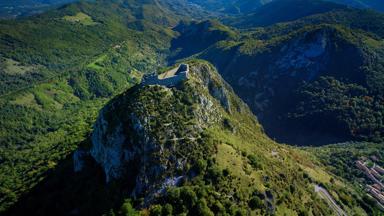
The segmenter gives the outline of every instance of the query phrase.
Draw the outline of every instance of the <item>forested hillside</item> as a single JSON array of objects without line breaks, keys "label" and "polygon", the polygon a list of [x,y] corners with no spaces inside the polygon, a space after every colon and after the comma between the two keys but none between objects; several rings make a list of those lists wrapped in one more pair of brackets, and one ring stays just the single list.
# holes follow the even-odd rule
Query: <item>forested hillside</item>
[{"label": "forested hillside", "polygon": [[[110,97],[135,84],[139,81],[143,73],[148,73],[165,64],[164,57],[173,34],[168,27],[174,25],[179,19],[182,9],[175,13],[173,9],[151,2],[132,1],[124,7],[124,1],[108,2],[100,1],[96,3],[79,3],[68,5],[56,10],[29,19],[0,21],[1,84],[0,115],[0,151],[1,157],[0,174],[1,212],[17,200],[20,195],[44,179],[49,170],[54,169],[58,163],[72,153],[80,141],[84,140],[89,132],[99,110]],[[156,19],[152,16],[156,10]],[[160,15],[164,19],[157,19]]]}]

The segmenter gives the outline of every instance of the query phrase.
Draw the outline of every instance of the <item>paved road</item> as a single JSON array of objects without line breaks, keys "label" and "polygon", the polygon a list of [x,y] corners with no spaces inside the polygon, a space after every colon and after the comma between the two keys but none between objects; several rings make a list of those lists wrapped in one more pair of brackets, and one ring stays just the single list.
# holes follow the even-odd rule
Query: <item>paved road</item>
[{"label": "paved road", "polygon": [[328,192],[327,190],[323,188],[318,185],[315,185],[315,192],[318,193],[320,197],[326,200],[329,205],[335,212],[338,216],[347,216],[347,215],[337,204],[332,197]]}]

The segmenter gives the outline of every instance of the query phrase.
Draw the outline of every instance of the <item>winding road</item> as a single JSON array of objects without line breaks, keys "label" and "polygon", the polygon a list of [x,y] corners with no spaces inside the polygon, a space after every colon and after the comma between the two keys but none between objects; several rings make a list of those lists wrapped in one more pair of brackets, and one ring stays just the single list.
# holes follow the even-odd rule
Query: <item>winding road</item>
[{"label": "winding road", "polygon": [[318,185],[315,185],[315,192],[319,194],[320,197],[326,200],[328,204],[335,212],[338,216],[347,216],[347,214],[340,208],[332,197],[328,192],[327,190]]}]

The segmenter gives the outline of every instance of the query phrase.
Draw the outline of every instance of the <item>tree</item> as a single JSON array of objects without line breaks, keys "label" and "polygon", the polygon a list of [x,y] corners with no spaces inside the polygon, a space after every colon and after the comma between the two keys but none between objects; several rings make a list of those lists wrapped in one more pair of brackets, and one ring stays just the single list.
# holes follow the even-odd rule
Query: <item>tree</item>
[{"label": "tree", "polygon": [[162,206],[160,205],[154,205],[150,210],[150,215],[153,216],[161,216],[162,214]]},{"label": "tree", "polygon": [[196,163],[194,167],[194,171],[195,170],[197,174],[201,174],[205,172],[207,166],[207,162],[205,160],[201,159],[199,159]]},{"label": "tree", "polygon": [[249,201],[248,206],[249,204],[249,206],[252,210],[259,209],[263,208],[264,206],[263,202],[259,197],[255,196],[253,196]]},{"label": "tree", "polygon": [[120,210],[122,216],[138,216],[139,214],[133,207],[131,203],[131,200],[126,200],[122,206]]},{"label": "tree", "polygon": [[210,210],[205,199],[203,198],[199,200],[196,206],[197,215],[206,216],[214,216],[213,212]]},{"label": "tree", "polygon": [[168,204],[166,204],[166,205],[162,207],[162,216],[172,216],[173,214],[173,209],[172,205]]}]

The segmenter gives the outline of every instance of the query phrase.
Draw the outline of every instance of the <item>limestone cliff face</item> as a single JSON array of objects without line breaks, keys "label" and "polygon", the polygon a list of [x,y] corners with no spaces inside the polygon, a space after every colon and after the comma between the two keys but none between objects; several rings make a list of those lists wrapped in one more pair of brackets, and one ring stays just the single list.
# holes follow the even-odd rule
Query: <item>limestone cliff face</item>
[{"label": "limestone cliff face", "polygon": [[299,76],[300,74],[296,73],[300,70],[305,70],[304,79],[307,80],[311,80],[315,78],[322,69],[323,71],[325,66],[324,61],[326,63],[329,61],[330,55],[328,48],[330,42],[328,32],[323,30],[317,32],[312,35],[303,35],[303,37],[298,38],[290,43],[284,46],[280,50],[280,52],[283,53],[277,63],[278,71],[287,73],[291,76]]},{"label": "limestone cliff face", "polygon": [[[189,78],[175,87],[169,88],[165,86],[155,85],[139,86],[130,90],[114,99],[101,111],[92,134],[92,145],[89,152],[94,159],[104,170],[107,183],[120,178],[126,179],[131,188],[132,196],[146,195],[149,200],[151,196],[159,193],[167,186],[177,185],[182,179],[190,175],[189,170],[191,161],[197,154],[208,153],[211,147],[204,144],[204,130],[210,126],[221,122],[224,114],[231,112],[231,107],[236,107],[237,112],[248,108],[238,99],[232,97],[233,92],[212,67],[206,63],[191,63]],[[77,156],[73,158],[80,164]]]},{"label": "limestone cliff face", "polygon": [[252,67],[252,71],[237,77],[233,77],[235,83],[234,87],[240,89],[240,95],[244,95],[244,97],[256,113],[260,115],[269,109],[271,105],[273,97],[281,95],[293,88],[299,83],[305,81],[311,81],[327,73],[327,70],[332,64],[335,49],[332,44],[331,36],[334,31],[327,29],[322,29],[304,34],[289,41],[280,47],[276,47],[272,55],[261,57],[268,62],[261,63]]},{"label": "limestone cliff face", "polygon": [[[374,60],[376,54],[368,49],[370,45],[364,41],[363,37],[345,28],[331,25],[317,25],[290,32],[286,35],[259,41],[245,39],[242,43],[229,42],[216,44],[198,55],[217,65],[222,76],[232,85],[236,92],[251,108],[262,124],[267,134],[281,142],[296,144],[307,144],[317,143],[322,139],[321,143],[330,143],[348,140],[346,133],[348,126],[338,126],[329,131],[326,139],[312,138],[321,136],[324,127],[320,125],[317,129],[301,127],[306,122],[319,122],[315,114],[308,119],[293,117],[296,107],[300,107],[305,102],[299,93],[306,84],[315,82],[323,77],[332,77],[337,80],[347,83],[352,83],[376,90],[382,88],[372,80],[381,80],[378,76],[372,79],[369,71],[376,71],[366,68],[376,68],[372,65],[381,65],[380,61]],[[332,124],[338,125],[339,120],[335,119]],[[220,95],[220,92],[214,92],[215,95]],[[318,133],[320,128],[322,132]]]},{"label": "limestone cliff face", "polygon": [[293,89],[303,81],[310,82],[321,76],[334,76],[341,79],[347,79],[351,81],[363,84],[366,79],[361,71],[362,65],[364,64],[363,51],[353,41],[353,36],[337,28],[326,26],[323,26],[304,31],[296,32],[279,41],[268,41],[256,48],[250,48],[245,45],[235,45],[229,48],[213,47],[200,54],[201,57],[210,61],[217,65],[222,75],[233,87],[238,95],[249,104],[255,113],[261,116],[271,105],[272,98]]},{"label": "limestone cliff face", "polygon": [[92,147],[90,151],[91,156],[102,166],[106,175],[106,181],[109,182],[113,178],[118,178],[121,174],[122,170],[122,162],[131,159],[130,152],[126,151],[122,151],[122,147],[127,138],[126,137],[123,132],[121,123],[114,128],[110,134],[106,135],[109,125],[108,121],[105,120],[104,111],[103,109],[94,127],[94,130],[92,134]]}]

